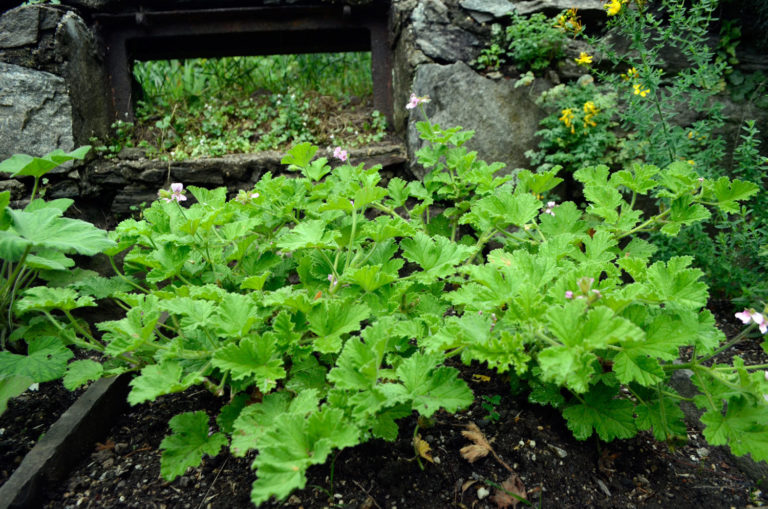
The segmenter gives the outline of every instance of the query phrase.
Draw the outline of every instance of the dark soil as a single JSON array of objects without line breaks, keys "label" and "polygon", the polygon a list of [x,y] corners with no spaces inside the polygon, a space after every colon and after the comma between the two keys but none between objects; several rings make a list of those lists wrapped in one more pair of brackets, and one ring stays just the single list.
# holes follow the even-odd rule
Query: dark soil
[{"label": "dark soil", "polygon": [[[454,415],[438,413],[434,425],[418,431],[430,446],[435,462],[416,461],[412,439],[416,418],[401,421],[401,437],[394,444],[378,440],[339,452],[332,463],[309,469],[307,487],[281,503],[269,502],[261,507],[316,508],[331,507],[363,509],[382,508],[482,508],[515,507],[497,498],[497,486],[516,475],[535,507],[669,508],[722,508],[758,506],[767,501],[754,482],[739,470],[725,448],[708,446],[695,428],[688,428],[689,443],[674,449],[644,433],[630,440],[601,443],[593,438],[583,443],[575,440],[557,411],[526,402],[525,397],[512,397],[505,378],[474,365],[460,369],[476,395],[477,402],[467,411]],[[69,479],[47,494],[46,508],[86,507],[91,508],[250,508],[250,486],[256,474],[249,468],[254,456],[236,458],[224,452],[213,458],[205,458],[202,465],[170,483],[159,478],[160,442],[168,432],[167,421],[177,413],[203,409],[214,415],[222,403],[206,391],[191,390],[181,394],[165,396],[152,403],[136,406],[120,417],[105,441],[96,445],[91,456],[74,469]],[[472,442],[461,434],[470,423],[476,423],[506,466],[489,455],[470,464],[459,451]],[[738,353],[752,362],[766,359],[758,341],[746,341]],[[501,395],[498,421],[490,418],[488,409],[482,407],[483,396]],[[726,316],[718,321],[725,330],[736,331],[740,328]],[[8,422],[7,413],[0,422]]]},{"label": "dark soil", "polygon": [[70,392],[62,386],[60,381],[41,383],[36,391],[26,391],[16,398],[9,401],[8,408],[0,417],[0,486],[6,481],[37,441],[59,417],[71,406],[83,391]]}]

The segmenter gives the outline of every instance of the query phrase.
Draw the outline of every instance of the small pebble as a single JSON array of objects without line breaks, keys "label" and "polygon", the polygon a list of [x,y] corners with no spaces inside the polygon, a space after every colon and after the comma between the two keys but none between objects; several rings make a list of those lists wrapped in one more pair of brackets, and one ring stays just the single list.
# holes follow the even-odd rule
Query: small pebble
[{"label": "small pebble", "polygon": [[487,488],[483,487],[479,487],[477,491],[477,497],[480,501],[487,497],[490,493],[490,492]]}]

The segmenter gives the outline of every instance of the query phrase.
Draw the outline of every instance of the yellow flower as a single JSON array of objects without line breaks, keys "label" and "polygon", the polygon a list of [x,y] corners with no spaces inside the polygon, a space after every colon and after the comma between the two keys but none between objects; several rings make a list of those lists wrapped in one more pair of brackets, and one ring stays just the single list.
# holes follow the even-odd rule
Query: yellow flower
[{"label": "yellow flower", "polygon": [[575,59],[576,63],[579,65],[585,65],[585,66],[592,63],[592,56],[591,56],[584,52],[580,52],[580,53],[579,57]]},{"label": "yellow flower", "polygon": [[597,125],[593,119],[600,111],[595,105],[592,101],[587,101],[583,107],[585,114],[583,121],[584,128],[588,130],[588,126],[596,127]]},{"label": "yellow flower", "polygon": [[639,96],[644,97],[651,91],[648,89],[643,89],[643,86],[640,84],[634,84],[633,87],[635,96],[636,95],[641,95]]},{"label": "yellow flower", "polygon": [[629,81],[637,78],[639,74],[636,68],[634,67],[633,67],[628,70],[626,74],[621,74],[621,76],[625,81]]},{"label": "yellow flower", "polygon": [[607,16],[614,16],[618,14],[621,10],[622,6],[622,2],[619,0],[609,0],[609,2],[604,6],[607,11]]},{"label": "yellow flower", "polygon": [[571,108],[566,108],[561,111],[561,115],[559,119],[565,126],[571,130],[571,134],[575,132],[575,130],[572,122],[575,116]]},{"label": "yellow flower", "polygon": [[558,17],[554,27],[559,28],[565,32],[572,32],[575,36],[583,30],[583,26],[577,15],[577,9],[571,8],[566,13],[559,16]]}]

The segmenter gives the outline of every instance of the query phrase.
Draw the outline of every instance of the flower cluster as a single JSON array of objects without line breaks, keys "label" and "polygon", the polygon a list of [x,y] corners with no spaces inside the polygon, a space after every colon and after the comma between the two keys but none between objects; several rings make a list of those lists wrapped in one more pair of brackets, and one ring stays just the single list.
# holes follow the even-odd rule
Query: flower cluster
[{"label": "flower cluster", "polygon": [[338,146],[334,148],[333,157],[345,163],[348,159],[348,153],[346,150],[340,149],[342,148]]},{"label": "flower cluster", "polygon": [[614,16],[620,13],[624,4],[628,3],[628,0],[609,0],[604,6],[607,12],[607,16]]},{"label": "flower cluster", "polygon": [[420,97],[412,93],[406,106],[406,109],[413,109],[422,104],[430,102],[430,98],[427,96]]},{"label": "flower cluster", "polygon": [[578,17],[576,8],[571,8],[564,13],[558,16],[554,27],[558,28],[566,32],[570,32],[576,35],[583,31],[583,25]]},{"label": "flower cluster", "polygon": [[186,201],[187,197],[183,194],[185,193],[183,183],[172,183],[169,190],[163,189],[159,190],[158,197],[166,202],[174,201],[179,202]]},{"label": "flower cluster", "polygon": [[561,110],[561,116],[557,119],[564,124],[566,128],[570,128],[571,133],[573,134],[575,133],[575,129],[573,125],[573,120],[575,116],[571,108],[568,108]]},{"label": "flower cluster", "polygon": [[644,86],[638,83],[633,84],[634,95],[639,95],[642,97],[646,97],[646,96],[650,91],[650,89],[642,87]]},{"label": "flower cluster", "polygon": [[753,309],[745,309],[743,312],[735,313],[735,317],[742,321],[744,324],[748,324],[751,322],[757,324],[759,329],[762,334],[768,333],[768,322],[763,314],[757,312]]},{"label": "flower cluster", "polygon": [[544,211],[545,214],[548,214],[552,216],[556,216],[553,210],[557,206],[556,202],[552,201],[548,201],[546,207]]},{"label": "flower cluster", "polygon": [[564,295],[566,299],[587,299],[589,305],[602,297],[601,292],[597,289],[593,289],[592,286],[595,282],[594,278],[588,277],[582,277],[577,282],[578,287],[581,294],[577,296],[573,291],[567,290]]},{"label": "flower cluster", "polygon": [[646,88],[643,84],[639,82],[639,72],[635,67],[631,67],[627,72],[620,75],[624,81],[634,81],[633,88],[634,95],[639,95],[644,98],[650,91],[650,89]]},{"label": "flower cluster", "polygon": [[584,104],[583,108],[585,115],[583,120],[584,128],[588,129],[589,126],[596,127],[597,125],[593,118],[601,111],[595,106],[593,101],[588,101]]},{"label": "flower cluster", "polygon": [[249,203],[258,198],[261,195],[257,192],[248,192],[244,190],[240,190],[234,200],[240,203],[245,204]]}]

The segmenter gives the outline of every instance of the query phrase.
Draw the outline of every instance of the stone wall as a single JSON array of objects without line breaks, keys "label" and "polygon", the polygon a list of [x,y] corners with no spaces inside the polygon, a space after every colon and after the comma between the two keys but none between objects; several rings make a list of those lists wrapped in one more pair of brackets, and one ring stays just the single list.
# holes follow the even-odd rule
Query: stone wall
[{"label": "stone wall", "polygon": [[[430,119],[444,125],[460,125],[477,133],[467,146],[485,160],[506,162],[508,171],[529,166],[524,151],[535,147],[538,123],[545,115],[534,102],[542,91],[561,82],[576,79],[586,71],[572,62],[586,46],[576,41],[566,48],[566,57],[530,87],[514,88],[517,75],[479,74],[469,65],[489,42],[491,23],[502,22],[512,9],[524,15],[542,11],[548,15],[575,6],[586,23],[598,26],[606,20],[603,0],[391,0],[389,41],[392,53],[392,91],[395,107],[393,128],[403,141],[403,147],[390,151],[390,167],[400,167],[406,154],[411,173],[420,177],[425,172],[414,163],[414,153],[421,147],[414,124],[421,119],[421,111],[404,109],[411,92],[433,98],[425,109]],[[188,8],[210,5],[210,0],[62,0],[62,6],[40,5],[13,8],[0,16],[0,160],[18,151],[40,156],[55,148],[69,149],[88,143],[91,136],[103,136],[108,132],[110,95],[106,84],[103,51],[89,24],[96,11],[118,12],[135,9]],[[78,168],[67,167],[51,180],[49,197],[76,197],[97,202],[110,212],[125,214],[130,204],[151,198],[168,175],[167,164],[134,158],[135,154],[111,161],[97,161]],[[170,165],[172,178],[190,175],[197,184],[244,186],[276,164],[272,158],[255,155]],[[738,139],[738,127],[742,118],[758,118],[762,133],[768,133],[768,115],[753,106],[728,102],[726,110],[732,130],[731,141]],[[260,5],[279,6],[329,2],[350,5],[388,2],[382,0],[220,0],[216,6]],[[768,69],[768,60],[759,45],[751,50],[742,44],[739,52],[744,70]],[[24,194],[24,187],[6,180],[0,187],[12,189],[18,199]],[[669,66],[676,66],[673,55],[669,57]]]},{"label": "stone wall", "polygon": [[100,49],[90,29],[75,12],[58,6],[37,5],[16,8],[6,12],[0,17],[0,116],[0,159],[4,159],[14,153],[21,152],[39,156],[57,148],[69,150],[78,145],[87,144],[90,137],[107,135],[110,123],[108,112],[108,93]]}]

